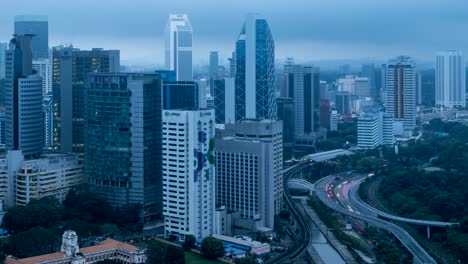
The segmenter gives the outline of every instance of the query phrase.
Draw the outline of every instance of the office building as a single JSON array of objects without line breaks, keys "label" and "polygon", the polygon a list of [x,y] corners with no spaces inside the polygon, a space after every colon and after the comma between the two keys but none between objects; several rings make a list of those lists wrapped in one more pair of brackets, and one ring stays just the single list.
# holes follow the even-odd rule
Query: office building
[{"label": "office building", "polygon": [[162,130],[161,126],[162,118],[161,80],[157,78],[157,74],[96,73],[90,74],[86,85],[86,107],[85,172],[88,183],[95,192],[104,198],[113,206],[121,206],[129,204],[139,204],[143,206],[145,220],[158,216],[161,212],[161,136]]},{"label": "office building", "polygon": [[349,92],[341,91],[340,91],[336,93],[335,106],[337,110],[338,114],[343,115],[350,115],[351,113],[351,97]]},{"label": "office building", "polygon": [[295,118],[293,118],[295,115],[294,98],[283,97],[279,97],[277,100],[278,114],[277,112],[278,120],[283,121],[283,151],[284,159],[288,159],[291,158],[292,152],[294,150],[295,140]]},{"label": "office building", "polygon": [[214,226],[215,204],[215,167],[214,153],[215,121],[214,110],[195,110],[191,111],[173,110],[163,110],[163,117],[163,211],[166,236],[174,236],[183,241],[186,235],[193,235],[198,238],[203,238],[213,234],[215,230]]},{"label": "office building", "polygon": [[285,77],[285,85],[287,92],[287,97],[294,98],[295,114],[295,133],[299,136],[310,136],[319,130],[319,116],[320,88],[319,69],[315,67],[299,65],[291,63],[285,65],[284,73]]},{"label": "office building", "polygon": [[338,114],[337,110],[333,110],[331,111],[330,122],[330,131],[337,131],[338,129]]},{"label": "office building", "polygon": [[71,189],[80,185],[83,183],[83,165],[77,155],[71,154],[51,154],[45,155],[38,159],[23,161],[20,168],[16,170],[15,176],[16,190],[16,206],[24,206],[32,200],[37,200],[46,197],[52,197],[61,202],[66,198],[66,196]]},{"label": "office building", "polygon": [[385,65],[386,102],[386,112],[394,114],[395,122],[401,123],[402,126],[407,135],[415,128],[416,122],[415,107],[416,109],[415,96],[415,88],[416,83],[415,76],[415,65],[410,57],[402,56],[391,60]]},{"label": "office building", "polygon": [[361,73],[361,77],[364,77],[368,79],[369,85],[370,97],[376,102],[380,101],[380,90],[377,85],[375,68],[373,63],[368,63],[366,64],[362,64]]},{"label": "office building", "polygon": [[234,78],[225,78],[223,79],[219,79],[213,80],[214,100],[214,107],[216,119],[216,124],[223,124],[228,123],[233,124],[235,121],[235,85]]},{"label": "office building", "polygon": [[45,96],[43,99],[42,109],[44,125],[44,130],[43,134],[44,138],[43,137],[44,148],[51,149],[53,146],[53,103],[52,98],[49,94],[49,96]]},{"label": "office building", "polygon": [[6,105],[5,99],[6,91],[6,80],[4,79],[0,79],[0,107],[5,107]]},{"label": "office building", "polygon": [[105,50],[101,49],[81,50],[71,47],[55,47],[53,50],[53,92],[54,114],[54,149],[66,153],[72,152],[77,153],[80,157],[84,157],[85,119],[86,106],[84,101],[85,95],[85,82],[89,73],[98,72],[120,72],[120,52],[117,50]]},{"label": "office building", "polygon": [[458,108],[462,108],[466,107],[466,81],[465,62],[461,51],[448,50],[450,51],[442,51],[437,53],[436,58],[436,73],[435,77],[436,103],[436,107]]},{"label": "office building", "polygon": [[368,78],[366,77],[358,77],[354,75],[347,75],[343,78],[338,79],[338,89],[339,91],[348,92],[352,95],[359,97],[371,97],[371,93],[370,82]]},{"label": "office building", "polygon": [[375,106],[371,107],[366,107],[359,117],[358,122],[358,147],[363,148],[374,148],[381,145],[392,145],[395,143],[394,122],[393,114],[381,112],[378,107]]},{"label": "office building", "polygon": [[238,139],[234,137],[216,138],[216,204],[220,205],[224,205],[229,212],[237,212],[239,219],[233,220],[236,226],[255,231],[265,227],[270,229],[274,229],[275,202],[274,191],[275,187],[274,183],[275,167],[274,159],[275,147],[273,142],[259,141],[252,139]]},{"label": "office building", "polygon": [[6,148],[9,150],[22,150],[23,154],[28,157],[38,155],[42,152],[43,144],[42,91],[42,79],[37,75],[33,73],[32,64],[31,41],[31,36],[27,35],[16,35],[10,42],[9,50],[6,53],[6,90],[5,94],[6,106]]},{"label": "office building", "polygon": [[[5,57],[6,51],[8,47],[8,44],[6,43],[1,43],[0,41],[0,80],[5,78],[5,71],[6,61]],[[1,106],[1,101],[0,104]]]},{"label": "office building", "polygon": [[0,109],[0,149],[4,149],[5,147],[6,142],[5,139],[6,121],[6,118],[5,109],[1,108],[3,109]]},{"label": "office building", "polygon": [[176,81],[193,81],[192,56],[192,27],[186,14],[170,14],[166,27],[165,38],[165,61],[167,70],[171,70],[176,72]]},{"label": "office building", "polygon": [[277,110],[276,103],[276,92],[275,69],[274,40],[267,22],[265,18],[257,14],[248,14],[240,34],[236,43],[236,70],[235,77],[236,107],[236,120],[240,120],[245,118],[276,119],[276,114]]},{"label": "office building", "polygon": [[282,121],[274,120],[253,120],[247,119],[236,123],[235,130],[235,135],[238,140],[252,140],[262,142],[268,142],[273,143],[274,150],[273,159],[273,170],[274,188],[271,190],[274,195],[274,210],[276,215],[281,211],[283,203],[283,173],[282,175],[283,167],[283,126]]},{"label": "office building", "polygon": [[[209,69],[209,74],[210,80],[215,79],[218,77],[219,58],[219,54],[218,51],[211,51],[210,53],[210,57],[209,62],[210,60]],[[225,77],[223,76],[222,76],[220,77]]]},{"label": "office building", "polygon": [[420,76],[421,82],[421,104],[425,106],[434,107],[435,105],[435,69],[432,69],[428,70],[421,71],[417,74]]},{"label": "office building", "polygon": [[199,95],[198,86],[196,82],[190,81],[177,81],[173,82],[169,81],[163,81],[163,109],[168,110],[183,109],[187,110],[188,109],[192,110],[199,108]]},{"label": "office building", "polygon": [[233,78],[235,78],[236,68],[236,53],[234,52],[232,52],[232,57],[228,59],[229,61],[229,72],[228,77]]},{"label": "office building", "polygon": [[52,64],[50,60],[48,59],[41,59],[37,60],[33,60],[32,65],[33,68],[42,79],[42,87],[43,95],[47,95],[52,93]]},{"label": "office building", "polygon": [[198,108],[202,109],[206,109],[207,107],[207,100],[206,98],[209,91],[206,90],[209,89],[207,80],[205,79],[198,79],[196,82],[197,86],[197,90],[198,94],[197,93],[198,103]]},{"label": "office building", "polygon": [[327,129],[327,131],[330,131],[331,117],[331,109],[330,100],[326,99],[322,99],[321,101],[320,99],[320,127]]},{"label": "office building", "polygon": [[22,15],[14,17],[14,35],[28,35],[32,36],[31,46],[32,52],[32,59],[36,60],[39,59],[45,59],[49,58],[49,43],[48,24],[48,20],[47,16],[37,16]]}]

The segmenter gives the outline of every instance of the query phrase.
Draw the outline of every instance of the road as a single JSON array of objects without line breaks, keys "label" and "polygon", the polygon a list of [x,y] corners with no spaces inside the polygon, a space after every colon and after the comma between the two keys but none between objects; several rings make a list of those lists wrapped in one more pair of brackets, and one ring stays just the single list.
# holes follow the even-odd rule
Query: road
[{"label": "road", "polygon": [[283,171],[284,199],[285,204],[290,211],[297,223],[300,231],[297,236],[295,246],[288,249],[287,252],[279,256],[268,261],[263,262],[266,264],[281,263],[293,263],[304,255],[307,251],[312,242],[311,238],[312,236],[311,220],[310,217],[297,207],[290,194],[288,186],[288,180],[293,176],[303,169],[308,166],[308,162],[304,162],[295,165],[288,168]]},{"label": "road", "polygon": [[411,218],[406,218],[393,215],[387,213],[379,210],[369,205],[360,199],[359,194],[359,187],[362,182],[364,182],[367,176],[362,176],[357,178],[352,183],[343,184],[343,188],[349,189],[349,199],[353,201],[356,206],[367,213],[379,217],[395,221],[403,222],[415,225],[431,226],[440,227],[447,227],[455,225],[458,225],[458,223],[448,222],[434,221],[413,219]]},{"label": "road", "polygon": [[[334,188],[330,185],[335,181],[335,176],[328,176],[318,181],[315,185],[315,192],[318,198],[328,207],[343,214],[365,221],[376,227],[387,230],[393,234],[412,254],[418,263],[429,264],[438,263],[402,228],[395,224],[379,218],[372,211],[368,211],[365,207],[360,206],[359,202],[351,198],[353,186],[359,186],[361,180],[357,179],[348,180],[349,185],[345,184],[340,188]],[[330,187],[333,188],[333,191],[338,199],[337,201],[334,197],[330,196]]]}]

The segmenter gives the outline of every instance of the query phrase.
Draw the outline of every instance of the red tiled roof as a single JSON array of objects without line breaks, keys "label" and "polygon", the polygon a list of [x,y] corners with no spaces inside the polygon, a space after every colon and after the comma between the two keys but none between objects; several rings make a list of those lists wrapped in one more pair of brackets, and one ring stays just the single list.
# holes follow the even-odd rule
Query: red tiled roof
[{"label": "red tiled roof", "polygon": [[[120,249],[124,251],[128,251],[130,252],[139,250],[140,249],[130,244],[118,241],[112,239],[108,239],[103,241],[98,245],[82,248],[81,247],[80,252],[84,255],[115,249]],[[62,252],[58,252],[56,253],[52,253],[28,258],[20,259],[16,259],[11,257],[7,257],[4,264],[34,264],[43,262],[48,261],[63,259],[66,255]]]}]

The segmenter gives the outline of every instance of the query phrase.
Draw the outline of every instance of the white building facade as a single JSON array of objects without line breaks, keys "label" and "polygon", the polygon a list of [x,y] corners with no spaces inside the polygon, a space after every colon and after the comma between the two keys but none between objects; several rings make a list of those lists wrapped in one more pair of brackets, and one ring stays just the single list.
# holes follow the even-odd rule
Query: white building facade
[{"label": "white building facade", "polygon": [[465,64],[462,52],[460,51],[441,51],[436,54],[436,80],[435,84],[436,98],[436,107],[442,107],[453,108],[466,107],[466,81]]},{"label": "white building facade", "polygon": [[43,95],[51,94],[52,92],[52,64],[50,59],[41,59],[39,60],[33,60],[32,65],[32,67],[42,79],[42,87]]},{"label": "white building facade", "polygon": [[215,177],[214,154],[215,120],[214,110],[196,110],[192,111],[170,110],[163,110],[163,163],[163,211],[166,236],[174,236],[183,241],[186,235],[193,235],[198,238],[203,238],[213,234],[215,230],[214,224],[215,206]]}]

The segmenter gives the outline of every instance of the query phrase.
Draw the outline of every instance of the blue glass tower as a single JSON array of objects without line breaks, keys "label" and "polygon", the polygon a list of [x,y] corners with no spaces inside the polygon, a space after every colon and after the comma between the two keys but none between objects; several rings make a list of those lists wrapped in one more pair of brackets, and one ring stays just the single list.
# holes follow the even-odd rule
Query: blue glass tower
[{"label": "blue glass tower", "polygon": [[236,120],[247,118],[272,119],[276,119],[277,110],[276,105],[274,61],[274,41],[266,19],[257,14],[248,14],[246,20],[236,43],[236,59],[235,90],[235,104]]}]

